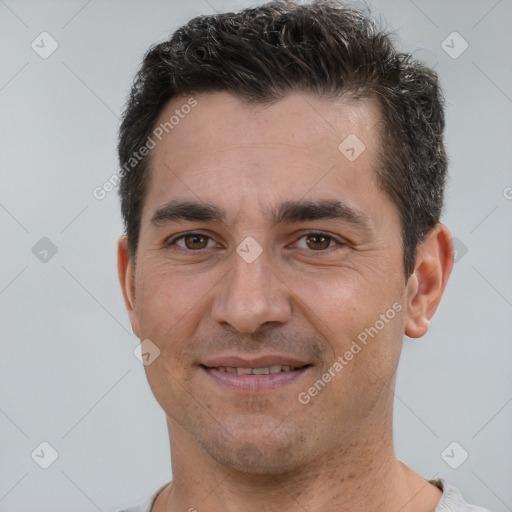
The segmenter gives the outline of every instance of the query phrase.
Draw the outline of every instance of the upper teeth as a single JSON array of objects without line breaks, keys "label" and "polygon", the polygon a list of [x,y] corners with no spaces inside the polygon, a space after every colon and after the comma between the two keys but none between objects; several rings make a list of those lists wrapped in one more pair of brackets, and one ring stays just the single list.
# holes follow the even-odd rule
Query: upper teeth
[{"label": "upper teeth", "polygon": [[277,372],[295,370],[297,367],[282,365],[273,365],[273,366],[262,368],[248,368],[226,367],[218,367],[216,368],[218,371],[230,373],[236,373],[239,375],[247,375],[252,374],[257,375],[279,373]]}]

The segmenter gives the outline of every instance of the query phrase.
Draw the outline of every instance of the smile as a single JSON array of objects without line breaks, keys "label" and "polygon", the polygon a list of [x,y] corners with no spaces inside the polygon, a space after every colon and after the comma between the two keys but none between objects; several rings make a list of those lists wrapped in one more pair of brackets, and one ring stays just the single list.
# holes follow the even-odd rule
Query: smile
[{"label": "smile", "polygon": [[310,364],[300,367],[296,367],[285,365],[273,365],[268,367],[256,368],[226,367],[209,367],[202,365],[200,366],[203,372],[216,384],[234,391],[241,392],[253,392],[274,390],[292,383],[301,378],[304,374],[308,372],[312,366]]},{"label": "smile", "polygon": [[251,375],[249,374],[258,375],[273,374],[281,372],[296,371],[297,367],[283,365],[273,365],[273,366],[262,368],[251,368],[229,367],[220,367],[214,368],[220,372],[235,373],[241,375]]}]

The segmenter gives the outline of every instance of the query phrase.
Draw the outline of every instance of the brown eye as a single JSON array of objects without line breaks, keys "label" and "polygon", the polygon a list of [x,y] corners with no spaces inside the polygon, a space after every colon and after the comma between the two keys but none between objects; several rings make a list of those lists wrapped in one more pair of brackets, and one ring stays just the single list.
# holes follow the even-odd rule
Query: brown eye
[{"label": "brown eye", "polygon": [[338,249],[342,249],[345,244],[334,237],[328,234],[320,232],[309,232],[299,238],[296,243],[299,248],[313,252],[327,252],[327,249],[331,249],[338,245]]},{"label": "brown eye", "polygon": [[185,248],[192,250],[203,249],[207,247],[209,237],[199,234],[191,234],[185,235],[181,238],[184,240]]},{"label": "brown eye", "polygon": [[182,252],[201,252],[201,250],[211,248],[210,242],[214,242],[210,237],[201,233],[192,232],[183,234],[165,243],[165,246],[167,250]]},{"label": "brown eye", "polygon": [[320,250],[328,248],[332,239],[328,236],[321,234],[310,234],[306,236],[306,242],[309,248],[316,250]]}]

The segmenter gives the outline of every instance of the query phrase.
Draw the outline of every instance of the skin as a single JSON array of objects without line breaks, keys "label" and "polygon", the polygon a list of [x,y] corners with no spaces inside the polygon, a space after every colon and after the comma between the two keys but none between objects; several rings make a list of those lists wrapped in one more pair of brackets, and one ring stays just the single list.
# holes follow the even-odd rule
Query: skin
[{"label": "skin", "polygon": [[[145,370],[151,389],[167,416],[171,453],[173,481],[158,497],[152,511],[196,510],[201,511],[349,511],[412,512],[433,511],[442,494],[440,490],[396,459],[392,436],[393,390],[404,334],[414,338],[423,336],[440,301],[453,264],[453,248],[449,230],[444,224],[436,224],[418,250],[414,272],[406,281],[403,269],[399,214],[392,200],[380,189],[375,171],[379,156],[381,120],[378,106],[369,100],[332,99],[294,92],[270,106],[248,107],[232,95],[222,92],[194,96],[199,103],[151,152],[151,176],[143,208],[136,262],[131,261],[124,236],[118,243],[119,276],[132,328],[141,340],[150,339],[162,352]],[[237,394],[213,381],[199,365],[209,357],[235,353],[249,357],[275,352],[297,356],[313,365],[302,377],[278,389]],[[366,215],[369,224],[365,230],[344,220],[326,219],[271,225],[264,213],[283,200],[340,200]],[[153,225],[150,220],[157,209],[174,198],[211,203],[227,210],[226,222],[184,221]],[[298,394],[307,390],[349,349],[353,340],[395,304],[403,307],[308,404],[299,403]],[[350,134],[356,134],[366,148],[356,160],[350,162],[337,147]],[[263,252],[250,264],[235,251],[246,237],[254,237]],[[172,99],[161,112],[160,121],[164,122],[188,100],[187,96]],[[191,230],[210,238],[190,238],[172,243],[174,238]],[[310,231],[321,231],[328,239],[307,236]]]}]

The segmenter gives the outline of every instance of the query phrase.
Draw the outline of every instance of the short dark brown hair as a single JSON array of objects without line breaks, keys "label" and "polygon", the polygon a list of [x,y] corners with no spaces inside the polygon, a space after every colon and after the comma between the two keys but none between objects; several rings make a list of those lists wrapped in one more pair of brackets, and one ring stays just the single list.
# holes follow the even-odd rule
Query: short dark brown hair
[{"label": "short dark brown hair", "polygon": [[383,142],[377,172],[379,184],[398,208],[401,220],[404,270],[406,278],[413,272],[417,247],[441,217],[447,162],[443,138],[444,122],[444,102],[436,72],[412,58],[411,54],[396,51],[392,33],[382,31],[368,14],[333,0],[317,0],[305,5],[285,0],[274,1],[238,12],[198,16],[174,32],[170,39],[149,49],[135,78],[120,127],[118,150],[121,169],[120,191],[122,212],[131,257],[135,262],[143,204],[149,175],[149,154],[143,158],[132,158],[151,136],[164,105],[174,96],[226,91],[249,104],[273,103],[293,91],[302,91],[332,98],[377,99],[383,118]]}]

